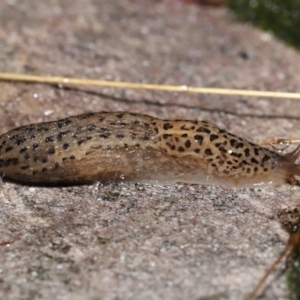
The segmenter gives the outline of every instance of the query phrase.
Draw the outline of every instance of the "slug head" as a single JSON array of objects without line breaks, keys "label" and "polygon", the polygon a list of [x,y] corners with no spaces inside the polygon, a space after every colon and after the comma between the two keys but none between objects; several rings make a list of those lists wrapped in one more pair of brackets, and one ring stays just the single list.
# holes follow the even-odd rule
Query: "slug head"
[{"label": "slug head", "polygon": [[286,175],[286,181],[294,185],[298,185],[300,184],[298,180],[297,180],[295,176],[299,176],[300,178],[300,165],[296,165],[296,162],[300,155],[300,144],[296,149],[291,152],[286,154],[281,157],[280,164],[281,168],[285,171]]}]

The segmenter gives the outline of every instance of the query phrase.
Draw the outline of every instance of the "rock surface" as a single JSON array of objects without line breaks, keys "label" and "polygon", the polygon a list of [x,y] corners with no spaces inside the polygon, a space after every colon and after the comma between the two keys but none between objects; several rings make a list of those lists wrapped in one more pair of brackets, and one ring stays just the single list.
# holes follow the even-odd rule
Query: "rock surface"
[{"label": "rock surface", "polygon": [[[0,191],[0,299],[233,299],[243,299],[251,290],[283,248],[288,236],[277,220],[278,210],[299,204],[299,187],[283,186],[277,188],[229,190],[214,186],[192,186],[179,184],[172,186],[137,186],[130,184],[98,186],[52,187],[32,187],[4,181]],[[255,89],[294,92],[300,90],[300,55],[268,34],[238,23],[224,7],[213,8],[171,1],[106,1],[102,0],[24,1],[7,0],[0,2],[0,72],[77,77],[135,82],[227,88]],[[293,100],[218,96],[105,88],[0,82],[0,114],[1,132],[29,123],[52,120],[89,111],[120,110],[140,112],[163,118],[206,119],[236,134],[254,141],[282,138],[300,138],[300,102]],[[283,275],[266,288],[261,299],[286,299],[288,293]]]}]

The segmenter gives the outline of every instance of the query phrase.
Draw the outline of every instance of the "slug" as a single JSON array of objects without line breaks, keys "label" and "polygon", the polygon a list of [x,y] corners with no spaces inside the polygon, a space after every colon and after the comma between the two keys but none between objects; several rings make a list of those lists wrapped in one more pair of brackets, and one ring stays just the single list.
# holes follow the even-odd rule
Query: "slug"
[{"label": "slug", "polygon": [[59,185],[88,184],[98,181],[102,182],[121,181],[156,184],[170,184],[178,182],[194,184],[213,184],[225,187],[252,187],[267,186],[297,182],[295,176],[300,176],[300,168],[295,164],[300,152],[300,146],[289,154],[281,155],[236,136],[206,121],[164,120],[141,114],[125,112],[100,112],[79,115],[56,121],[28,125],[11,130],[0,137],[0,173],[3,177],[28,184],[42,184]]}]

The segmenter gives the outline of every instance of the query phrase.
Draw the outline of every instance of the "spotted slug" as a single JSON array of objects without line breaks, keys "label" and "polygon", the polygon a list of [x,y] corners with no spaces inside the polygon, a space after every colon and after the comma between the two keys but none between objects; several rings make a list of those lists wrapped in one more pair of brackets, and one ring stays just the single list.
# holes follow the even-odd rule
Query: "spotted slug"
[{"label": "spotted slug", "polygon": [[300,168],[294,164],[300,152],[299,146],[295,151],[286,155],[281,155],[236,136],[206,121],[164,120],[141,114],[125,112],[100,112],[79,115],[56,121],[28,125],[11,130],[0,137],[0,173],[3,177],[28,184],[86,184],[98,181],[102,182],[119,181],[158,184],[170,184],[178,182],[196,184],[214,184],[226,187],[251,187],[276,185],[288,182],[295,183],[295,176],[300,176]]}]

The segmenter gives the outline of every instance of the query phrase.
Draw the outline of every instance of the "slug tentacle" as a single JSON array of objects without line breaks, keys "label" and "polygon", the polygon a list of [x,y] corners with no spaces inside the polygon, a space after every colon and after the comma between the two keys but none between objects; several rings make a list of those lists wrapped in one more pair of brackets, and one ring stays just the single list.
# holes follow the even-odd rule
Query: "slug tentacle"
[{"label": "slug tentacle", "polygon": [[100,112],[80,115],[56,121],[29,125],[14,129],[0,136],[0,174],[10,179],[27,183],[40,184],[74,184],[91,183],[97,181],[123,181],[158,184],[169,184],[179,182],[198,184],[215,184],[227,187],[250,187],[275,185],[290,182],[296,182],[294,176],[300,176],[300,168],[294,164],[300,153],[300,146],[292,152],[282,156],[275,152],[236,136],[206,121],[162,120],[150,116],[126,112]]},{"label": "slug tentacle", "polygon": [[300,144],[298,147],[293,150],[293,151],[282,156],[282,157],[288,161],[290,161],[290,162],[295,164],[297,159],[299,158],[300,154]]}]

